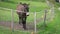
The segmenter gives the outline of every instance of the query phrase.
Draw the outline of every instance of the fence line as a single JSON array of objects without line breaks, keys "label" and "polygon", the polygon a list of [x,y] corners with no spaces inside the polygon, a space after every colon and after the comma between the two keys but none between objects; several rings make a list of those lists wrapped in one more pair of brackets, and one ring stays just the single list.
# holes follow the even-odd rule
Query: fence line
[{"label": "fence line", "polygon": [[[11,24],[11,29],[13,33],[14,30],[14,11],[18,11],[17,10],[7,9],[9,8],[4,8],[0,7],[1,8],[6,10],[10,10],[11,12],[11,19],[12,17]],[[36,12],[34,12],[34,30],[35,32],[33,33],[36,33]]]},{"label": "fence line", "polygon": [[[0,7],[2,9],[8,10],[19,11],[17,10],[7,8]],[[35,12],[38,13],[46,11],[45,10],[45,9],[39,12]],[[28,12],[31,13],[35,13],[33,12]],[[22,12],[21,10],[20,12]],[[26,13],[25,11],[24,13]]]},{"label": "fence line", "polygon": [[[0,7],[1,8],[6,10],[10,10],[11,11],[11,15],[12,19],[11,22],[12,20],[11,25],[12,31],[14,31],[14,18],[13,20],[14,16],[14,11],[18,11],[16,10],[5,8]],[[34,14],[34,30],[36,34],[36,13],[41,13],[39,12],[29,12]],[[44,10],[42,11],[40,12],[44,12]],[[54,9],[55,8],[51,9],[54,10]],[[48,9],[44,9],[46,10]],[[45,20],[46,20],[46,19],[45,18]],[[44,21],[44,23],[45,23],[45,22]]]}]

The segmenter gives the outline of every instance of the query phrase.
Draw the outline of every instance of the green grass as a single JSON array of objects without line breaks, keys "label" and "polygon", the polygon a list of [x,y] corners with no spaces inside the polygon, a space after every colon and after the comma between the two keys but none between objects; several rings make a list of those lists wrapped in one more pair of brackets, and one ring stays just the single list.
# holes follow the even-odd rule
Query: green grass
[{"label": "green grass", "polygon": [[15,30],[13,31],[8,28],[1,26],[0,27],[0,34],[30,34],[30,32],[26,31],[25,32],[21,31],[17,31]]},{"label": "green grass", "polygon": [[[11,11],[7,10],[2,10],[1,8],[0,13],[0,21],[9,21],[9,23],[12,19]],[[34,20],[34,12],[30,12],[29,16],[27,18],[27,22],[33,22]],[[14,14],[12,15],[14,15],[13,19],[14,17],[14,22],[18,22],[19,18],[18,20],[18,16],[16,12],[14,10]],[[35,13],[37,14],[36,18],[39,19],[37,18],[41,18],[41,16],[45,13],[41,11],[39,15],[39,13]]]},{"label": "green grass", "polygon": [[[29,23],[30,21],[34,21],[34,14],[31,13],[36,11],[36,12],[40,12],[43,10],[47,7],[46,3],[42,3],[42,2],[20,1],[24,3],[24,2],[30,3],[30,12],[31,12],[27,19]],[[0,12],[0,16],[4,19],[0,19],[0,20],[3,20],[4,21],[6,20],[6,21],[11,21],[11,12],[7,10],[0,10],[1,12]],[[11,9],[16,9],[17,4],[13,4],[14,3],[0,2],[1,5],[0,5],[0,7],[11,8]],[[14,20],[15,22],[18,22],[18,16],[14,10]],[[39,14],[39,15],[37,15],[38,17],[37,18],[40,17],[42,15],[42,13]],[[6,11],[4,12],[5,14],[3,15],[3,11]],[[18,2],[15,2],[18,3]],[[4,17],[1,16],[4,16]],[[16,0],[17,1],[17,0]],[[4,5],[3,4],[4,4]],[[40,4],[40,5],[39,4]],[[45,6],[44,5],[45,5]],[[36,10],[35,10],[36,9]],[[38,14],[38,13],[37,13]],[[40,14],[41,14],[41,15]],[[32,17],[31,17],[32,16]]]},{"label": "green grass", "polygon": [[[41,13],[42,9],[43,10],[47,8],[49,8],[45,2],[41,2],[31,1],[27,1],[29,0],[25,1],[14,0],[10,0],[16,3],[14,3],[2,2],[0,2],[0,7],[3,7],[7,8],[16,9],[16,7],[18,2],[22,2],[25,3],[23,2],[30,3],[30,12],[36,12],[34,11],[38,12],[41,12],[39,15],[38,13],[37,16],[37,18],[40,18],[42,16],[40,15],[44,13],[42,12]],[[38,28],[39,26],[40,28],[38,32],[38,34],[60,34],[60,11],[56,8],[55,11],[55,19],[54,17],[53,21],[47,22],[47,27],[46,28],[42,27],[41,28],[41,24],[44,25],[42,23],[44,22],[39,22],[40,24],[38,24]],[[11,21],[11,13],[10,15],[11,12],[7,10],[4,10],[0,9],[0,18],[1,16],[0,20],[1,22],[1,20],[5,21],[5,20],[10,21]],[[7,33],[11,34],[11,31],[9,29],[5,29],[1,27],[0,30],[0,34],[9,34]],[[29,22],[34,20],[34,14],[30,13],[30,16],[28,16],[27,21]],[[18,20],[18,14],[17,16],[16,12],[14,12],[14,21],[17,22]],[[23,34],[27,34],[25,31],[25,33],[17,31],[14,31],[13,34],[18,34],[16,33],[21,34],[19,33]],[[55,7],[59,7],[60,7],[59,2],[58,4],[57,2]],[[43,1],[44,0],[42,0],[42,1]],[[3,11],[4,11],[4,12],[3,13]],[[3,19],[1,19],[1,18],[2,18]],[[29,34],[29,33],[28,32],[28,34]]]},{"label": "green grass", "polygon": [[[20,1],[23,2],[23,3],[26,2],[26,3],[30,3],[29,7],[30,6],[30,12],[35,12],[36,11],[36,12],[40,12],[43,10],[47,7],[46,3],[44,2],[43,4],[42,2]],[[14,4],[14,3],[8,3],[8,2],[0,2],[0,7],[4,7],[4,8],[16,9],[17,4]],[[10,20],[11,21],[11,15],[10,14],[11,12],[6,10],[1,10],[0,14],[1,13],[0,16],[2,16],[3,13],[3,11],[5,11],[5,15],[6,17],[5,18],[2,17],[3,19],[2,20],[6,20],[6,18],[8,18],[7,21],[9,21]],[[29,15],[27,19],[28,19],[28,21],[30,22],[30,21],[33,21],[34,20],[34,14],[30,13],[30,16]],[[16,22],[16,21],[18,21],[18,17],[15,11],[14,11],[14,21]],[[15,2],[14,0],[11,0],[14,1],[15,3],[18,3],[18,1],[16,0]],[[6,16],[6,13],[8,16]],[[8,12],[10,12],[9,14]],[[31,16],[33,16],[31,17]],[[36,10],[35,9],[36,9]],[[40,17],[40,16],[39,16]],[[9,18],[10,17],[10,18]],[[1,20],[1,19],[0,20]]]},{"label": "green grass", "polygon": [[[29,7],[30,5],[30,12],[34,12],[37,11],[37,12],[45,9],[46,7],[47,9],[47,6],[45,2],[44,3],[40,2],[36,2],[26,1],[20,1],[24,3],[24,2],[29,3],[30,3]],[[4,2],[0,2],[0,7],[11,8],[12,9],[16,9],[17,4],[10,3]],[[17,0],[16,3],[18,3]],[[4,4],[4,5],[3,6],[3,4]],[[35,9],[36,9],[36,10],[35,11]]]},{"label": "green grass", "polygon": [[60,31],[59,33],[60,30],[60,26],[59,28],[60,24],[60,20],[59,22],[60,18],[59,14],[60,16],[60,12],[56,7],[55,12],[55,17],[53,21],[47,23],[47,27],[39,30],[41,31],[37,34],[60,34]]}]

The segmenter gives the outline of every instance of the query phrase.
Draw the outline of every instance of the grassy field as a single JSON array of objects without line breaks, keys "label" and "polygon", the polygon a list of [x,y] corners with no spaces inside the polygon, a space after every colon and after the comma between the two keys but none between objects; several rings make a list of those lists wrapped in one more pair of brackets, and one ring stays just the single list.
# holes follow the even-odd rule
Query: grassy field
[{"label": "grassy field", "polygon": [[[30,16],[28,16],[28,21],[30,22],[30,21],[33,21],[34,20],[34,13],[31,12],[35,12],[36,11],[36,12],[41,12],[41,11],[44,11],[45,8],[47,8],[47,6],[46,3],[42,3],[42,2],[20,1],[23,2],[23,3],[26,2],[29,3],[30,2],[30,11],[31,13],[30,13]],[[9,18],[7,19],[8,21],[11,21],[11,14],[10,13],[12,13],[9,11],[8,10],[0,10],[1,12],[0,12],[1,14],[0,15],[3,19],[0,18],[0,20],[6,20],[6,18]],[[5,7],[5,8],[16,9],[17,4],[13,4],[13,3],[7,3],[7,2],[0,2],[1,5],[0,5],[0,7]],[[15,11],[14,11],[14,21],[18,21],[18,17]],[[40,17],[42,15],[42,13],[40,13],[39,15],[36,16],[39,16],[37,18]],[[3,11],[4,11],[5,14],[3,14]],[[18,3],[18,1],[14,3]],[[6,4],[3,6],[3,4]],[[6,17],[3,17],[3,16],[6,16]],[[37,9],[35,10],[35,9]],[[31,16],[33,16],[31,17]],[[14,0],[13,0],[14,1]],[[37,4],[37,5],[36,4]],[[40,5],[39,5],[40,4]],[[45,6],[44,6],[45,5]],[[38,13],[37,13],[38,14]]]},{"label": "grassy field", "polygon": [[52,22],[47,22],[47,27],[44,29],[40,29],[40,30],[39,34],[60,34],[60,31],[59,33],[60,29],[60,21],[58,20],[60,20],[59,16],[60,18],[59,14],[60,16],[60,11],[57,9],[55,9],[55,16],[54,20],[50,21]]},{"label": "grassy field", "polygon": [[[8,8],[13,9],[15,10],[18,2],[22,2],[25,3],[23,2],[30,3],[30,12],[36,12],[34,11],[39,12],[41,13],[39,14],[37,14],[37,18],[40,18],[41,16],[41,14],[45,13],[40,11],[42,11],[47,8],[49,8],[45,2],[41,2],[33,1],[27,1],[29,0],[25,1],[14,0],[10,0],[14,2],[15,3],[8,2],[10,3],[6,2],[0,2],[0,7]],[[52,21],[48,22],[47,23],[47,27],[46,28],[42,28],[40,23],[38,27],[40,27],[40,31],[39,29],[38,34],[60,34],[60,20],[59,22],[60,18],[60,10],[59,10],[56,8],[55,9],[55,17]],[[8,10],[4,10],[0,8],[0,18],[1,16],[0,21],[11,21],[11,14],[9,13],[12,13]],[[11,30],[7,29],[4,29],[4,27],[0,27],[0,34],[9,34],[7,33],[11,34]],[[34,20],[34,14],[30,13],[30,17],[29,15],[27,21],[29,22]],[[19,31],[14,31],[13,34],[30,34],[26,32],[24,32],[24,33]],[[18,16],[14,10],[14,21],[17,22],[18,20]],[[56,4],[56,7],[60,7],[59,6],[60,6],[57,2]],[[42,1],[43,1],[44,0],[42,0]],[[31,18],[31,16],[32,16],[32,17]],[[57,5],[58,5],[58,6],[57,6]]]},{"label": "grassy field", "polygon": [[26,31],[22,31],[16,30],[18,31],[14,30],[15,31],[9,30],[11,29],[6,27],[0,26],[0,34],[30,34],[30,32]]},{"label": "grassy field", "polygon": [[[12,20],[11,11],[8,10],[3,10],[0,8],[1,10],[0,10],[0,21],[9,21],[10,22]],[[34,21],[34,12],[30,12],[30,15],[27,17],[27,20],[28,22]],[[41,18],[41,17],[44,14],[44,11],[41,11],[39,13],[36,13],[37,15],[36,17],[38,19],[38,18]],[[14,12],[14,17],[13,17],[14,18],[14,22],[18,22],[19,19],[18,19],[18,16],[16,12]],[[3,13],[3,12],[5,12]],[[40,14],[39,14],[40,13]]]}]

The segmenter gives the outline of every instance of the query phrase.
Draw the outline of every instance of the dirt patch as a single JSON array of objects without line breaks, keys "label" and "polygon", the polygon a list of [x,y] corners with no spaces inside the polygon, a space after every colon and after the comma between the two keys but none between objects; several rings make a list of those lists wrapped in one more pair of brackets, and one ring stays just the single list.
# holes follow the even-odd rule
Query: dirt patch
[{"label": "dirt patch", "polygon": [[[6,22],[3,21],[0,21],[0,26],[2,26],[7,27],[12,29],[12,26],[15,30],[23,30],[23,28],[22,24],[20,25],[19,23],[15,23],[14,22],[13,27],[11,22],[4,21]],[[34,30],[34,26],[32,23],[25,25],[27,26],[27,30]]]}]

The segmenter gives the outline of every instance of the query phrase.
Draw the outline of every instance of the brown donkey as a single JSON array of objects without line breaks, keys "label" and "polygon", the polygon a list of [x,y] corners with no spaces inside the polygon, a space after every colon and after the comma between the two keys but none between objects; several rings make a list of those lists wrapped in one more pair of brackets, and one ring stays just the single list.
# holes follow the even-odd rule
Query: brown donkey
[{"label": "brown donkey", "polygon": [[23,3],[24,4],[20,3],[17,7],[17,13],[19,17],[19,24],[23,23],[21,24],[23,24],[23,28],[26,29],[26,20],[28,15],[29,17],[28,11],[29,13],[29,4]]}]

